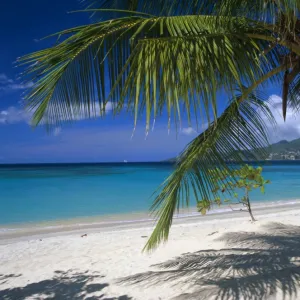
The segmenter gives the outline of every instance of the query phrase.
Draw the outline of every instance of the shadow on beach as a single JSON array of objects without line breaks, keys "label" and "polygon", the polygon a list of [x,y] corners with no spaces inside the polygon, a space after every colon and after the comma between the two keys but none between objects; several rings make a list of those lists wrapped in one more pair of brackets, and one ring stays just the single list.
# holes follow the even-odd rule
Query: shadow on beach
[{"label": "shadow on beach", "polygon": [[300,227],[276,223],[272,223],[264,226],[264,233],[234,232],[225,234],[217,240],[223,240],[228,247],[220,250],[210,250],[186,253],[176,258],[154,266],[158,270],[138,274],[120,279],[118,283],[158,287],[160,283],[169,282],[175,286],[180,286],[185,293],[180,294],[174,299],[178,300],[189,299],[203,299],[238,300],[243,299],[248,300],[275,299],[300,299],[300,294],[297,298],[297,293],[300,286]]},{"label": "shadow on beach", "polygon": [[[130,300],[131,298],[125,295],[118,297],[108,297],[103,294],[99,296],[90,295],[96,292],[100,292],[110,284],[104,283],[92,283],[94,279],[99,279],[105,277],[94,273],[92,275],[87,271],[85,272],[75,273],[71,270],[66,272],[60,271],[56,271],[53,278],[29,284],[23,287],[19,287],[10,289],[0,290],[0,299],[7,300],[35,299],[76,300],[82,299],[91,300]],[[22,276],[21,274],[15,275],[14,274],[4,275],[0,275],[0,285],[12,278]]]}]

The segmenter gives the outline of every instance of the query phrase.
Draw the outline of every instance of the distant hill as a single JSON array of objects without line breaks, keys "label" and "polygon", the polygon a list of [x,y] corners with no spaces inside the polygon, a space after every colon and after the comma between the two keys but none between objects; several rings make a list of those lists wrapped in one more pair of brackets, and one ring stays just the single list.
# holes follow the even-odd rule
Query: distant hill
[{"label": "distant hill", "polygon": [[283,140],[277,143],[271,145],[270,154],[269,159],[274,160],[282,159],[291,160],[296,160],[300,159],[300,138],[290,141]]},{"label": "distant hill", "polygon": [[[272,144],[269,151],[270,155],[268,159],[273,160],[300,160],[300,138],[293,140],[292,141],[282,140],[276,143]],[[165,160],[165,162],[175,162],[177,158],[170,158],[172,159]]]},{"label": "distant hill", "polygon": [[271,145],[272,152],[289,151],[300,151],[300,138],[298,139],[296,139],[289,142],[287,140],[283,140],[277,143]]}]

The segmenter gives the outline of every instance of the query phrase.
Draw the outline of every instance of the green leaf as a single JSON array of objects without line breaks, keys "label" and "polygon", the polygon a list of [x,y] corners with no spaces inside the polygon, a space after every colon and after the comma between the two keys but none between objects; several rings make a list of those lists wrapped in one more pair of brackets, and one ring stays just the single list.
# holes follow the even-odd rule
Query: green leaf
[{"label": "green leaf", "polygon": [[[212,193],[215,198],[222,183],[225,187],[229,175],[238,188],[261,180],[257,175],[262,171],[246,165],[236,172],[227,162],[232,160],[243,164],[245,160],[261,159],[266,157],[268,141],[266,122],[274,124],[272,113],[258,88],[265,83],[277,84],[282,72],[286,70],[287,64],[281,61],[288,59],[290,68],[297,64],[297,57],[300,53],[298,42],[292,39],[299,34],[295,30],[300,5],[296,1],[292,7],[289,1],[269,1],[267,6],[264,1],[219,1],[191,1],[187,6],[186,1],[148,0],[118,1],[100,0],[90,3],[89,8],[116,9],[114,18],[66,30],[56,34],[57,42],[54,46],[25,56],[19,60],[20,65],[29,66],[24,74],[25,79],[33,83],[25,98],[27,109],[34,112],[33,125],[44,124],[52,128],[63,122],[86,118],[103,117],[109,100],[115,114],[124,110],[134,115],[134,124],[145,111],[146,131],[148,132],[150,120],[160,115],[166,110],[170,120],[173,113],[176,127],[181,118],[180,113],[184,109],[189,122],[194,115],[197,125],[207,124],[207,128],[191,142],[179,157],[175,171],[159,189],[152,207],[158,219],[157,225],[145,248],[152,249],[168,238],[173,215],[180,205],[189,205],[190,192],[196,199],[210,199]],[[293,107],[297,107],[299,84],[296,79],[291,88]],[[217,96],[219,91],[226,91],[230,101],[223,112],[224,103],[220,106]],[[206,200],[198,208],[203,212],[209,209],[211,203]],[[216,171],[209,170],[217,166]],[[105,11],[92,12],[97,14]],[[125,12],[124,7],[130,11]]]},{"label": "green leaf", "polygon": [[[237,161],[243,163],[242,158],[236,150],[237,144],[250,157],[255,154],[264,155],[261,151],[266,148],[252,142],[256,142],[260,131],[263,127],[257,131],[252,129],[256,122],[256,115],[261,105],[265,109],[264,102],[254,98],[249,98],[248,102],[242,102],[238,107],[234,101],[231,106],[220,116],[217,123],[213,123],[208,129],[191,142],[179,158],[177,167],[174,173],[166,180],[154,202],[152,209],[157,212],[158,220],[157,225],[146,246],[147,249],[151,249],[157,246],[160,241],[167,239],[172,220],[173,212],[173,208],[178,207],[180,201],[184,201],[185,197],[189,190],[189,186],[184,183],[188,180],[194,184],[198,188],[193,190],[196,199],[201,198],[210,199],[210,193],[216,185],[211,176],[211,166],[223,166],[214,170],[214,178],[224,178],[223,170],[227,170],[231,175],[231,165],[226,164],[225,158],[231,157]],[[263,141],[264,135],[262,135],[260,142]],[[249,148],[255,149],[255,151],[249,151]],[[219,185],[223,184],[221,179]]]},{"label": "green leaf", "polygon": [[[146,127],[149,127],[150,116],[156,117],[161,114],[166,104],[169,116],[174,111],[176,120],[180,120],[180,108],[185,108],[189,120],[192,113],[198,119],[201,110],[201,124],[217,121],[217,91],[221,89],[231,91],[237,88],[248,94],[241,82],[258,85],[265,74],[270,68],[270,61],[257,60],[260,49],[265,43],[247,36],[247,32],[257,28],[263,31],[259,22],[254,22],[242,17],[196,15],[157,17],[132,16],[129,11],[129,16],[91,24],[59,32],[60,42],[53,47],[27,55],[19,59],[20,64],[30,65],[23,76],[34,83],[25,97],[27,108],[35,111],[33,121],[34,125],[45,123],[52,128],[63,122],[87,118],[102,117],[105,113],[105,104],[109,101],[114,102],[114,112],[118,113],[124,109],[134,114],[136,119],[146,106]],[[259,120],[255,126],[260,125]]]},{"label": "green leaf", "polygon": [[207,210],[206,208],[202,208],[200,211],[201,214],[204,215],[206,214]]}]

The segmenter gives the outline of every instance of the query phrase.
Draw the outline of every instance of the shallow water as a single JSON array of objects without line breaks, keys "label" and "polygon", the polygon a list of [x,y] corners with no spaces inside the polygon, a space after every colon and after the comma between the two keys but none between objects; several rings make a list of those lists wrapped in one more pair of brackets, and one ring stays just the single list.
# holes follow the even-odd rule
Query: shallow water
[{"label": "shallow water", "polygon": [[[149,163],[145,164],[74,164],[52,165],[0,165],[0,224],[5,225],[17,223],[38,222],[97,216],[101,215],[126,214],[134,212],[146,212],[150,206],[152,201],[151,195],[156,189],[171,172],[175,168],[170,164]],[[287,201],[294,199],[300,199],[300,162],[269,162],[264,167],[263,175],[267,179],[271,180],[271,184],[267,185],[265,196],[258,191],[253,192],[251,199],[254,202],[262,201],[266,202]]]}]

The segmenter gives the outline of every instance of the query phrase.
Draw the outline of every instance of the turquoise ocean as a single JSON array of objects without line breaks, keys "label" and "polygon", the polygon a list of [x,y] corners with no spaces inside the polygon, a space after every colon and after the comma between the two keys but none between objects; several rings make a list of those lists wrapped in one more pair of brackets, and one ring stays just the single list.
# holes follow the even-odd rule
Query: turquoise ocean
[{"label": "turquoise ocean", "polygon": [[[118,163],[114,164],[50,164],[28,165],[0,165],[0,227],[21,223],[32,223],[87,217],[121,214],[129,214],[135,212],[147,212],[153,199],[151,195],[163,181],[174,169],[173,164],[163,163]],[[286,202],[286,204],[300,198],[300,162],[296,161],[282,162],[263,162],[263,174],[265,178],[271,180],[271,184],[267,185],[265,196],[255,191],[252,197],[252,202],[279,203]]]}]

